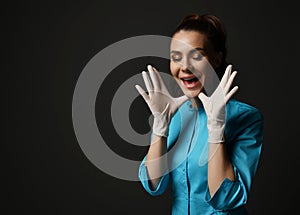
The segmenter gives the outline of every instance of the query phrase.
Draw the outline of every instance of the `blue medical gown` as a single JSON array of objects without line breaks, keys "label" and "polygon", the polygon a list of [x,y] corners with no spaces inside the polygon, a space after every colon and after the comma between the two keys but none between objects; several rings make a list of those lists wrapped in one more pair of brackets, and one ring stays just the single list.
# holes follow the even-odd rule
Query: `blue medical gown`
[{"label": "blue medical gown", "polygon": [[211,198],[208,188],[207,174],[208,148],[208,142],[207,119],[206,114],[202,105],[198,108],[192,108],[190,101],[185,102],[177,111],[170,122],[169,133],[167,140],[168,171],[162,177],[156,189],[152,189],[145,164],[146,156],[139,167],[139,178],[145,190],[150,194],[154,196],[162,194],[167,188],[170,183],[172,187],[172,215],[183,215],[188,214],[192,215],[221,214],[247,214],[245,208],[243,207],[246,203],[254,176],[256,172],[260,157],[262,145],[263,118],[259,110],[249,105],[239,101],[231,99],[226,106],[225,142],[228,154],[233,166],[235,175],[235,182],[225,178],[218,189]]}]

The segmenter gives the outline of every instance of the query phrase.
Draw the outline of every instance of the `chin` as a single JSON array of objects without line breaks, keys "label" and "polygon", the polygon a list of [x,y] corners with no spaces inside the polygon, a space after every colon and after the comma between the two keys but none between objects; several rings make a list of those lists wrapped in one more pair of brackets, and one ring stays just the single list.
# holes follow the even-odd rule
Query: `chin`
[{"label": "chin", "polygon": [[198,97],[199,93],[200,95],[201,90],[195,90],[191,91],[189,90],[184,90],[184,94],[189,98],[193,98]]}]

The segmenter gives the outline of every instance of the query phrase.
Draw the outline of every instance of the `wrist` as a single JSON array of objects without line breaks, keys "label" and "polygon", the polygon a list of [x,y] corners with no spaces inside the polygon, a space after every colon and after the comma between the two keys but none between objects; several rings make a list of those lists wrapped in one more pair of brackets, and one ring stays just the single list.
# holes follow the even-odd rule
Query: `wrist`
[{"label": "wrist", "polygon": [[158,113],[156,113],[152,115],[154,115],[153,128],[153,134],[156,134],[154,135],[162,137],[166,137],[168,136],[169,126],[169,122],[170,120],[168,116],[164,114]]},{"label": "wrist", "polygon": [[221,143],[225,141],[224,135],[225,125],[221,125],[223,126],[213,127],[209,127],[208,130],[208,142],[211,143]]}]

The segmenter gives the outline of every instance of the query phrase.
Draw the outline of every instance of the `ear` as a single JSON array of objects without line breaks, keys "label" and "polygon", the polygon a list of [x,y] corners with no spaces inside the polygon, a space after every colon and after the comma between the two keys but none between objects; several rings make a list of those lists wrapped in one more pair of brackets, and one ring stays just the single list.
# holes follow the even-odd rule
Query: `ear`
[{"label": "ear", "polygon": [[215,68],[216,68],[220,67],[222,62],[223,54],[222,52],[218,52],[216,55],[214,60],[215,64]]}]

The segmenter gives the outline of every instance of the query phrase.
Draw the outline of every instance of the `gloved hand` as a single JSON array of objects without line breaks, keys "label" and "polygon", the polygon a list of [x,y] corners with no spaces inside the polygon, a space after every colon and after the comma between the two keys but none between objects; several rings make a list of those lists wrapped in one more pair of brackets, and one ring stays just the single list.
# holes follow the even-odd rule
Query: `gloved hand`
[{"label": "gloved hand", "polygon": [[233,65],[229,65],[226,70],[218,86],[212,95],[208,97],[203,93],[201,92],[198,97],[202,101],[205,111],[207,115],[208,139],[208,143],[217,143],[224,142],[224,135],[226,115],[226,110],[225,108],[228,101],[239,88],[236,86],[230,90],[230,88],[237,73],[236,70],[231,74],[232,66]]},{"label": "gloved hand", "polygon": [[169,125],[171,118],[174,114],[180,105],[182,105],[189,97],[183,96],[176,98],[172,97],[169,93],[159,73],[155,68],[150,65],[147,66],[150,75],[150,79],[148,75],[144,70],[142,73],[143,79],[147,89],[148,94],[138,85],[135,86],[137,90],[146,102],[152,113],[154,117],[153,128],[153,135],[168,137],[168,131]]}]

